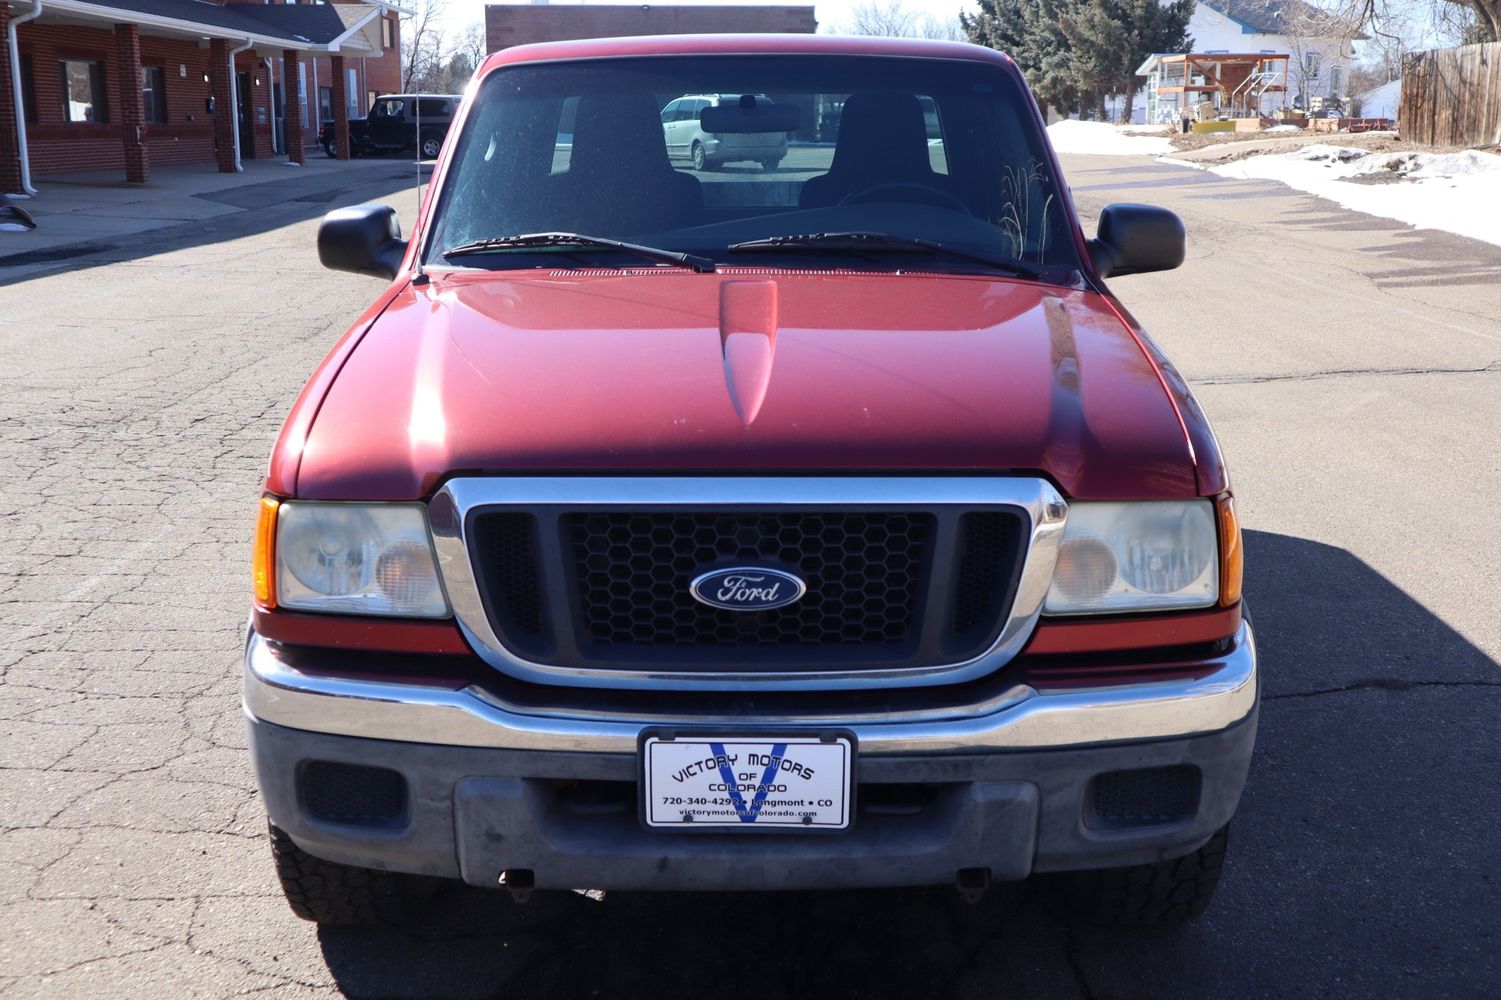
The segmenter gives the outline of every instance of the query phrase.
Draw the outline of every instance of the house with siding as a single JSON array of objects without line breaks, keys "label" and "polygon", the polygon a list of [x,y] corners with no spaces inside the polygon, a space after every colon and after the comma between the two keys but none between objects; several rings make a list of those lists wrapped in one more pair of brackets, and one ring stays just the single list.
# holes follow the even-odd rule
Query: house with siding
[{"label": "house with siding", "polygon": [[1357,27],[1301,0],[1199,0],[1188,25],[1195,53],[1216,54],[1239,53],[1290,55],[1287,86],[1294,104],[1305,107],[1313,97],[1344,97],[1357,42],[1363,37]]},{"label": "house with siding", "polygon": [[[1318,98],[1345,97],[1357,42],[1363,38],[1357,28],[1302,0],[1198,0],[1186,29],[1192,44],[1192,53],[1153,53],[1136,72],[1147,84],[1134,96],[1131,120],[1139,123],[1177,121],[1183,109],[1178,95],[1158,95],[1154,89],[1161,80],[1162,60],[1187,55],[1200,56],[1275,57],[1252,69],[1263,74],[1265,111],[1286,104],[1305,109]],[[1111,118],[1120,118],[1119,97],[1108,106]],[[1179,86],[1207,80],[1171,80]]]}]

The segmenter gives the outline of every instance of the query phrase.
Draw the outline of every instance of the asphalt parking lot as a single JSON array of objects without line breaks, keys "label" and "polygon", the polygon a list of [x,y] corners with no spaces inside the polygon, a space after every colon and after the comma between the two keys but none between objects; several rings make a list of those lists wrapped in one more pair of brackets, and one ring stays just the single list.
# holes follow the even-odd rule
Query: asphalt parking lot
[{"label": "asphalt parking lot", "polygon": [[[1108,201],[1156,201],[1184,215],[1191,259],[1179,272],[1116,280],[1113,287],[1178,363],[1218,428],[1248,529],[1248,591],[1262,649],[1265,692],[1258,749],[1217,902],[1203,920],[1175,932],[1070,929],[1052,913],[1049,882],[998,888],[973,907],[948,890],[770,895],[559,895],[518,906],[502,894],[453,886],[398,928],[376,932],[320,930],[291,917],[276,887],[244,743],[238,697],[252,514],[266,455],[287,406],[336,336],[379,290],[375,281],[318,270],[312,249],[318,196],[173,230],[0,287],[0,641],[0,997],[948,997],[1492,997],[1500,980],[1501,741],[1501,615],[1497,614],[1501,472],[1501,248],[1353,214],[1270,183],[1233,181],[1140,158],[1073,157],[1064,165],[1086,221]],[[337,202],[386,197],[411,219],[413,193],[388,180],[339,193]]]}]

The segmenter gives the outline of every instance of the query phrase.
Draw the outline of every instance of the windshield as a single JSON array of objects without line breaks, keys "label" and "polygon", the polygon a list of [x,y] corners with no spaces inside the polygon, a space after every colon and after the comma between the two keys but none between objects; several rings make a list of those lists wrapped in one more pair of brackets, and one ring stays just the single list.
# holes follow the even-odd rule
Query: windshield
[{"label": "windshield", "polygon": [[[1060,194],[1027,98],[1013,78],[998,67],[976,62],[894,58],[762,55],[673,57],[523,64],[493,72],[482,82],[442,190],[425,260],[467,267],[641,266],[643,261],[607,247],[559,244],[504,245],[446,262],[441,251],[501,237],[543,233],[580,234],[706,257],[720,263],[831,266],[877,269],[912,268],[985,269],[973,255],[1016,263],[1024,273],[1078,267]],[[859,241],[827,238],[851,232],[865,237]],[[798,235],[817,239],[753,242]]]}]

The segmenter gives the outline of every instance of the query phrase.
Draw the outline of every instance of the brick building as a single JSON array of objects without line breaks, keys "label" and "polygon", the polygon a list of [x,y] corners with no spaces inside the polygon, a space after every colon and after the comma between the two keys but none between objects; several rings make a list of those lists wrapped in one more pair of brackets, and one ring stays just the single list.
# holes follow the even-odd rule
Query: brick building
[{"label": "brick building", "polygon": [[282,156],[301,163],[322,121],[334,120],[342,136],[337,153],[348,156],[347,119],[362,113],[376,94],[397,91],[400,83],[398,8],[381,0],[281,3],[228,0],[0,0],[0,193],[24,191],[33,177],[68,171],[120,169],[129,181],[146,182],[152,164],[216,163],[221,171],[234,172],[243,158]]},{"label": "brick building", "polygon": [[758,3],[707,5],[655,5],[647,3],[599,5],[544,3],[490,4],[485,7],[487,49],[492,52],[520,44],[590,38],[670,34],[736,33],[815,33],[817,28],[813,5],[786,5]]}]

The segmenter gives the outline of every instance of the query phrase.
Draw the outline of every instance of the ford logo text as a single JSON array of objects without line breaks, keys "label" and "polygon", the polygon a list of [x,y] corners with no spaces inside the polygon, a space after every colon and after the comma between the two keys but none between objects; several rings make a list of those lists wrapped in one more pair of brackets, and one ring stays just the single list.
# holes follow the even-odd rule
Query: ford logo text
[{"label": "ford logo text", "polygon": [[763,611],[787,606],[799,600],[807,590],[803,580],[790,573],[762,567],[738,567],[707,572],[694,579],[690,586],[691,595],[701,603],[720,609],[735,611]]}]

